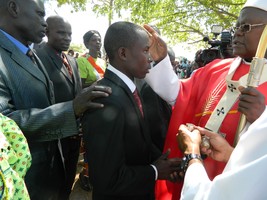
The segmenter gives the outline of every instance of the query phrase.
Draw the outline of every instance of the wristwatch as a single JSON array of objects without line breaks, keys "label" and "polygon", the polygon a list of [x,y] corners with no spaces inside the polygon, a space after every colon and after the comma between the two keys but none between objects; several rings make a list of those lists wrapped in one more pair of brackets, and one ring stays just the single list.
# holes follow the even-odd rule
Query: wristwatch
[{"label": "wristwatch", "polygon": [[201,155],[197,154],[185,154],[183,158],[182,159],[180,166],[181,171],[185,172],[183,173],[185,174],[188,167],[189,161],[193,159],[197,159],[201,161],[201,162],[203,161],[201,157]]}]

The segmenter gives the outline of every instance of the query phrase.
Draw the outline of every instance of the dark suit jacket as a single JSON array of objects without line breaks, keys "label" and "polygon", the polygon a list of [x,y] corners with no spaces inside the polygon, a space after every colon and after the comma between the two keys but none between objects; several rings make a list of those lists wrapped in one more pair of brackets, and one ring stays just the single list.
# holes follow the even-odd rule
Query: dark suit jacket
[{"label": "dark suit jacket", "polygon": [[131,92],[127,85],[116,75],[107,69],[104,78],[98,83],[112,87],[112,93],[109,97],[95,100],[104,104],[104,108],[85,114],[82,123],[85,145],[87,152],[89,167],[89,176],[93,185],[93,200],[118,200],[130,200],[134,199],[138,200],[153,199],[154,186],[155,180],[155,174],[154,169],[149,165],[160,156],[160,152],[152,144],[149,131],[147,129],[145,120],[142,116]]},{"label": "dark suit jacket", "polygon": [[77,64],[74,58],[68,55],[66,55],[73,72],[73,78],[70,77],[66,68],[62,62],[60,57],[56,55],[55,50],[51,49],[47,44],[43,47],[38,49],[36,49],[36,53],[42,62],[45,67],[50,79],[53,83],[54,87],[55,99],[56,103],[68,101],[73,100],[77,94],[81,92],[82,88],[81,85],[81,81],[78,70],[77,65]]},{"label": "dark suit jacket", "polygon": [[[81,92],[82,89],[81,82],[76,61],[72,56],[66,55],[69,64],[72,69],[73,77],[70,76],[68,71],[61,59],[56,53],[54,49],[45,44],[43,47],[36,49],[36,53],[42,62],[48,74],[50,79],[53,83],[55,96],[55,102],[58,103],[73,100],[77,94]],[[65,176],[66,180],[62,180],[63,184],[63,187],[61,195],[61,199],[68,199],[76,174],[76,169],[79,155],[80,147],[80,136],[74,137],[68,137],[61,140],[62,152],[64,157],[65,171]],[[78,130],[74,133],[78,134]]]},{"label": "dark suit jacket", "polygon": [[141,95],[143,99],[144,103],[144,108],[146,111],[148,118],[148,124],[150,129],[152,141],[162,152],[163,150],[166,136],[171,115],[172,111],[172,107],[165,101],[159,97],[147,83],[144,83],[144,84],[141,90]]},{"label": "dark suit jacket", "polygon": [[32,61],[24,54],[0,31],[0,109],[1,113],[13,119],[19,126],[22,130],[28,141],[32,157],[32,165],[25,177],[32,200],[36,194],[41,199],[47,199],[50,192],[52,196],[54,192],[53,184],[56,185],[56,181],[52,181],[51,186],[47,186],[47,182],[55,176],[60,176],[56,171],[50,170],[61,166],[57,143],[57,139],[69,136],[77,133],[77,124],[73,109],[72,101],[56,104],[54,94],[53,85],[39,59],[36,57],[39,67],[35,66]]}]

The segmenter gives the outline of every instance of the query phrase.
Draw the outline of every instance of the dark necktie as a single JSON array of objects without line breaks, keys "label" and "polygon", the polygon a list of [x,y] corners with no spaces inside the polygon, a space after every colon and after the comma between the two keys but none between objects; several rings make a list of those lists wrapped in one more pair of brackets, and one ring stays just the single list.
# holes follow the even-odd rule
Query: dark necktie
[{"label": "dark necktie", "polygon": [[63,53],[62,52],[62,56],[61,56],[63,64],[64,64],[68,71],[71,78],[73,76],[73,72],[71,66],[69,64],[65,54]]},{"label": "dark necktie", "polygon": [[142,116],[143,117],[144,117],[142,104],[141,101],[141,100],[138,93],[137,89],[135,89],[135,92],[134,90],[133,95],[137,104]]},{"label": "dark necktie", "polygon": [[37,65],[36,61],[34,57],[33,51],[30,49],[29,48],[26,54],[32,61],[35,65]]}]

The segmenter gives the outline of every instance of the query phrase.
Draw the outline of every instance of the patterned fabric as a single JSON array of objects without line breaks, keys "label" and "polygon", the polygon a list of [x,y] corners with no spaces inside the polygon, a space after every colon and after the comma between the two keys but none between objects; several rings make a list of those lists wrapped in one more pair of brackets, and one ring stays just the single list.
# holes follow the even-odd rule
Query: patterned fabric
[{"label": "patterned fabric", "polygon": [[137,104],[142,115],[142,117],[144,117],[143,108],[140,97],[136,88],[135,91],[133,93],[134,98]]},{"label": "patterned fabric", "polygon": [[11,200],[26,200],[30,199],[27,189],[24,182],[24,177],[31,164],[31,157],[29,148],[26,139],[21,131],[15,122],[4,115],[0,114],[0,149],[1,147],[0,156],[0,199]]},{"label": "patterned fabric", "polygon": [[[101,77],[99,73],[97,71],[87,59],[88,59],[88,55],[87,53],[85,57],[82,57],[84,56],[77,58],[77,60],[80,76],[82,79],[86,79],[86,81],[85,83],[91,84],[96,81],[100,79]],[[96,58],[98,59],[95,59],[96,64],[101,67],[105,72],[106,69],[106,62],[102,59],[100,58]]]},{"label": "patterned fabric", "polygon": [[101,78],[105,77],[104,76],[105,70],[104,66],[103,68],[96,63],[96,60],[98,59],[96,59],[91,56],[90,55],[87,59],[88,61],[94,68],[98,73]]},{"label": "patterned fabric", "polygon": [[29,48],[26,54],[31,60],[36,66],[37,64],[34,57],[33,51]]},{"label": "patterned fabric", "polygon": [[71,67],[69,63],[65,54],[63,53],[62,52],[61,58],[63,63],[67,69],[70,76],[72,77],[73,76],[73,72]]}]

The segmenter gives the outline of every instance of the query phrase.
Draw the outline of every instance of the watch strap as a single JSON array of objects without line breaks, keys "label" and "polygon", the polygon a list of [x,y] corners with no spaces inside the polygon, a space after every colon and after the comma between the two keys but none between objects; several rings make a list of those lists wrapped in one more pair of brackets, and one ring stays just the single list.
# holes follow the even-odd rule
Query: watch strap
[{"label": "watch strap", "polygon": [[193,159],[197,159],[201,161],[201,162],[203,161],[201,155],[199,154],[185,154],[183,158],[182,159],[181,166],[181,170],[185,173],[188,167],[189,162]]}]

